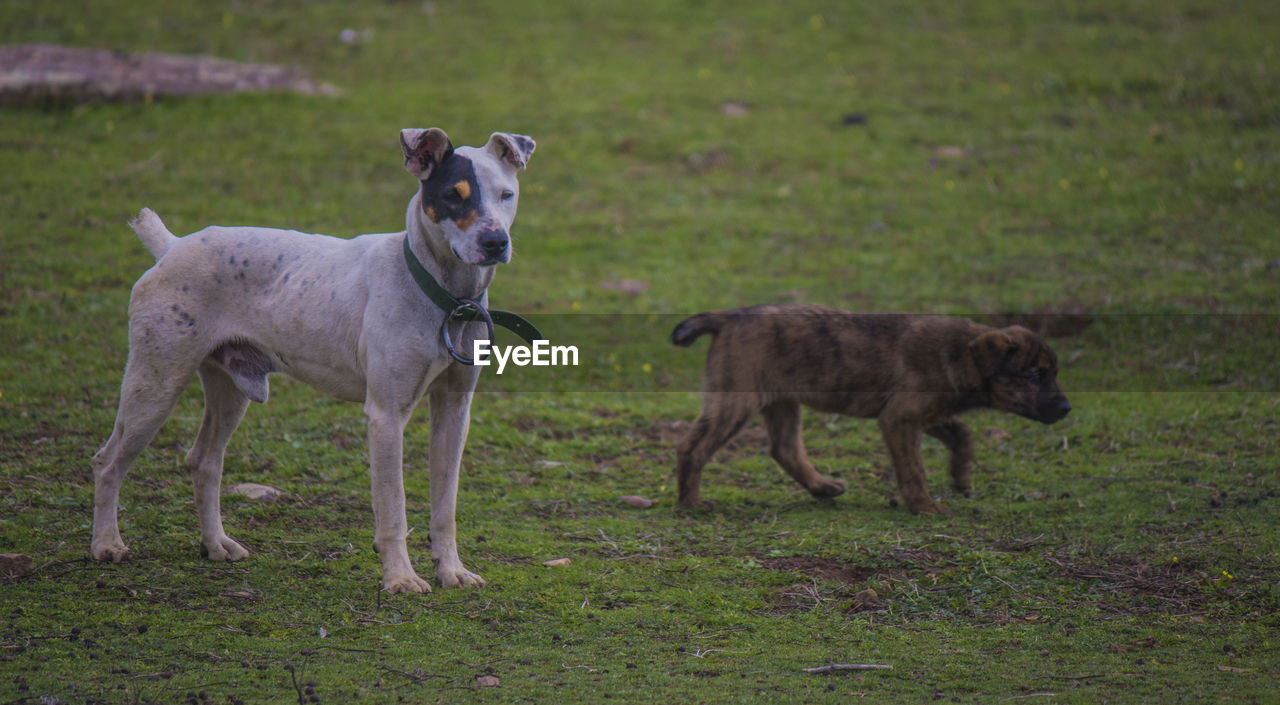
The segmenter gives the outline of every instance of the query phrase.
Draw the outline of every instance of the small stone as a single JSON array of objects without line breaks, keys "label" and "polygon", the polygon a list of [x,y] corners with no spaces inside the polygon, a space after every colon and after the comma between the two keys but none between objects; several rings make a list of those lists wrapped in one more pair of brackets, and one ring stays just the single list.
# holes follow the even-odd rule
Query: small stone
[{"label": "small stone", "polygon": [[599,283],[598,286],[602,289],[621,292],[632,296],[636,296],[650,288],[650,283],[642,280],[623,279],[614,281],[607,281]]},{"label": "small stone", "polygon": [[1012,439],[1012,434],[998,427],[993,426],[989,426],[984,429],[983,434],[987,439],[995,441],[1003,441]]},{"label": "small stone", "polygon": [[635,508],[644,509],[650,508],[654,502],[647,498],[635,495],[626,495],[619,498],[622,503]]},{"label": "small stone", "polygon": [[223,495],[240,495],[252,501],[259,501],[270,502],[280,498],[285,494],[282,490],[268,485],[247,482],[237,484],[227,488],[223,491]]}]

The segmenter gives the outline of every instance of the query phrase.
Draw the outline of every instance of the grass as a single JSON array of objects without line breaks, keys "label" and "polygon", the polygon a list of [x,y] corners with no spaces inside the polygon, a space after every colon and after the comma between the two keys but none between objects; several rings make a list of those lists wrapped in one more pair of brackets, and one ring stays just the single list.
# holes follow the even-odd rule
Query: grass
[{"label": "grass", "polygon": [[[862,696],[888,702],[1273,702],[1279,685],[1280,569],[1277,327],[1280,298],[1280,135],[1275,7],[1266,3],[873,3],[573,2],[550,8],[498,1],[463,3],[0,4],[0,39],[175,52],[300,65],[345,90],[339,98],[262,95],[156,100],[148,104],[5,108],[0,133],[0,550],[34,556],[36,572],[0,583],[0,703],[280,702],[313,695],[322,702],[843,702]],[[495,305],[522,311],[583,353],[580,369],[487,374],[476,400],[458,510],[462,557],[490,586],[414,597],[380,594],[360,410],[276,378],[270,404],[252,408],[229,450],[226,482],[265,481],[289,493],[273,504],[226,501],[227,530],[255,553],[245,562],[222,566],[199,559],[190,484],[180,460],[200,421],[196,384],[125,483],[122,532],[140,558],[117,566],[87,560],[92,493],[88,459],[110,431],[125,355],[128,287],[152,260],[123,223],[143,205],[154,207],[176,233],[215,223],[249,223],[341,234],[399,229],[413,182],[399,167],[397,129],[434,124],[469,145],[500,129],[538,139],[523,185],[515,255],[491,290]],[[952,516],[922,519],[889,505],[888,463],[873,423],[809,414],[804,434],[816,463],[851,485],[835,502],[812,502],[767,460],[756,429],[709,466],[705,492],[717,509],[690,515],[674,510],[673,445],[696,412],[701,350],[673,350],[664,338],[681,315],[708,308],[793,299],[847,308],[978,315],[1066,309],[1092,312],[1094,324],[1055,343],[1075,412],[1052,428],[982,411],[970,418],[979,435],[974,499],[946,498]],[[407,431],[411,554],[428,571],[425,413]],[[800,669],[835,662],[891,663],[889,670],[818,677]],[[632,294],[599,285],[624,279],[649,284]],[[657,500],[647,511],[620,504],[628,493]],[[925,442],[926,465],[943,466],[941,446]],[[346,27],[368,39],[339,42]]]}]

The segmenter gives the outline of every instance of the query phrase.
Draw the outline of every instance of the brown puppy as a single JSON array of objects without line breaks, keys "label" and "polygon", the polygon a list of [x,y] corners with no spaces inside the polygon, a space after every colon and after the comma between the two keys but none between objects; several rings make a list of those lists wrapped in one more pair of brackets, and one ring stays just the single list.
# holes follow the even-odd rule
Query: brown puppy
[{"label": "brown puppy", "polygon": [[955,416],[975,408],[995,408],[1048,424],[1064,418],[1072,408],[1056,382],[1057,358],[1041,337],[1019,326],[996,329],[963,319],[941,316],[896,314],[855,314],[818,306],[774,305],[695,314],[672,330],[672,343],[686,347],[703,334],[713,334],[704,377],[702,412],[678,448],[679,505],[683,507],[707,506],[700,496],[701,473],[705,463],[759,411],[764,415],[774,460],[815,497],[833,497],[846,491],[845,482],[820,475],[808,461],[801,437],[801,404],[821,411],[877,419],[893,463],[899,493],[912,513],[945,513],[928,492],[919,446],[922,432],[941,440],[950,451],[950,472],[954,488],[968,497],[971,487],[972,443],[970,429]]}]

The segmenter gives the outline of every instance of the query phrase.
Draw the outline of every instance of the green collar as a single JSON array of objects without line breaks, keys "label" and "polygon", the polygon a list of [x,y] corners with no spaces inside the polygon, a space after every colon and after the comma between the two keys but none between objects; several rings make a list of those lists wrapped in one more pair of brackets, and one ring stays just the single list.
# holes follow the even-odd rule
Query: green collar
[{"label": "green collar", "polygon": [[447,326],[450,321],[467,321],[484,320],[491,317],[492,323],[509,329],[531,344],[536,340],[545,340],[542,334],[531,322],[512,312],[501,310],[490,310],[487,317],[477,303],[458,299],[445,290],[425,268],[411,250],[407,234],[403,242],[404,252],[409,271],[423,292],[439,307],[447,314],[444,325],[447,337]]}]

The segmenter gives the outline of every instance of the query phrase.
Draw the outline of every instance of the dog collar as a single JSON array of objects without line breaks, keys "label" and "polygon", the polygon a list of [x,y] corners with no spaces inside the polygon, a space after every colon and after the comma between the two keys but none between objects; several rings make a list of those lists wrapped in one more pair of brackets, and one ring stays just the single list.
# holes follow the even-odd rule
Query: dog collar
[{"label": "dog collar", "polygon": [[441,336],[447,350],[454,359],[464,364],[473,365],[475,361],[456,352],[451,340],[448,327],[451,322],[466,322],[482,320],[488,325],[489,340],[493,340],[495,324],[507,328],[529,343],[545,339],[535,325],[514,312],[495,309],[487,310],[476,300],[458,299],[445,290],[425,268],[412,251],[407,234],[403,241],[404,255],[411,275],[422,291],[440,308],[447,313],[441,328]]}]

